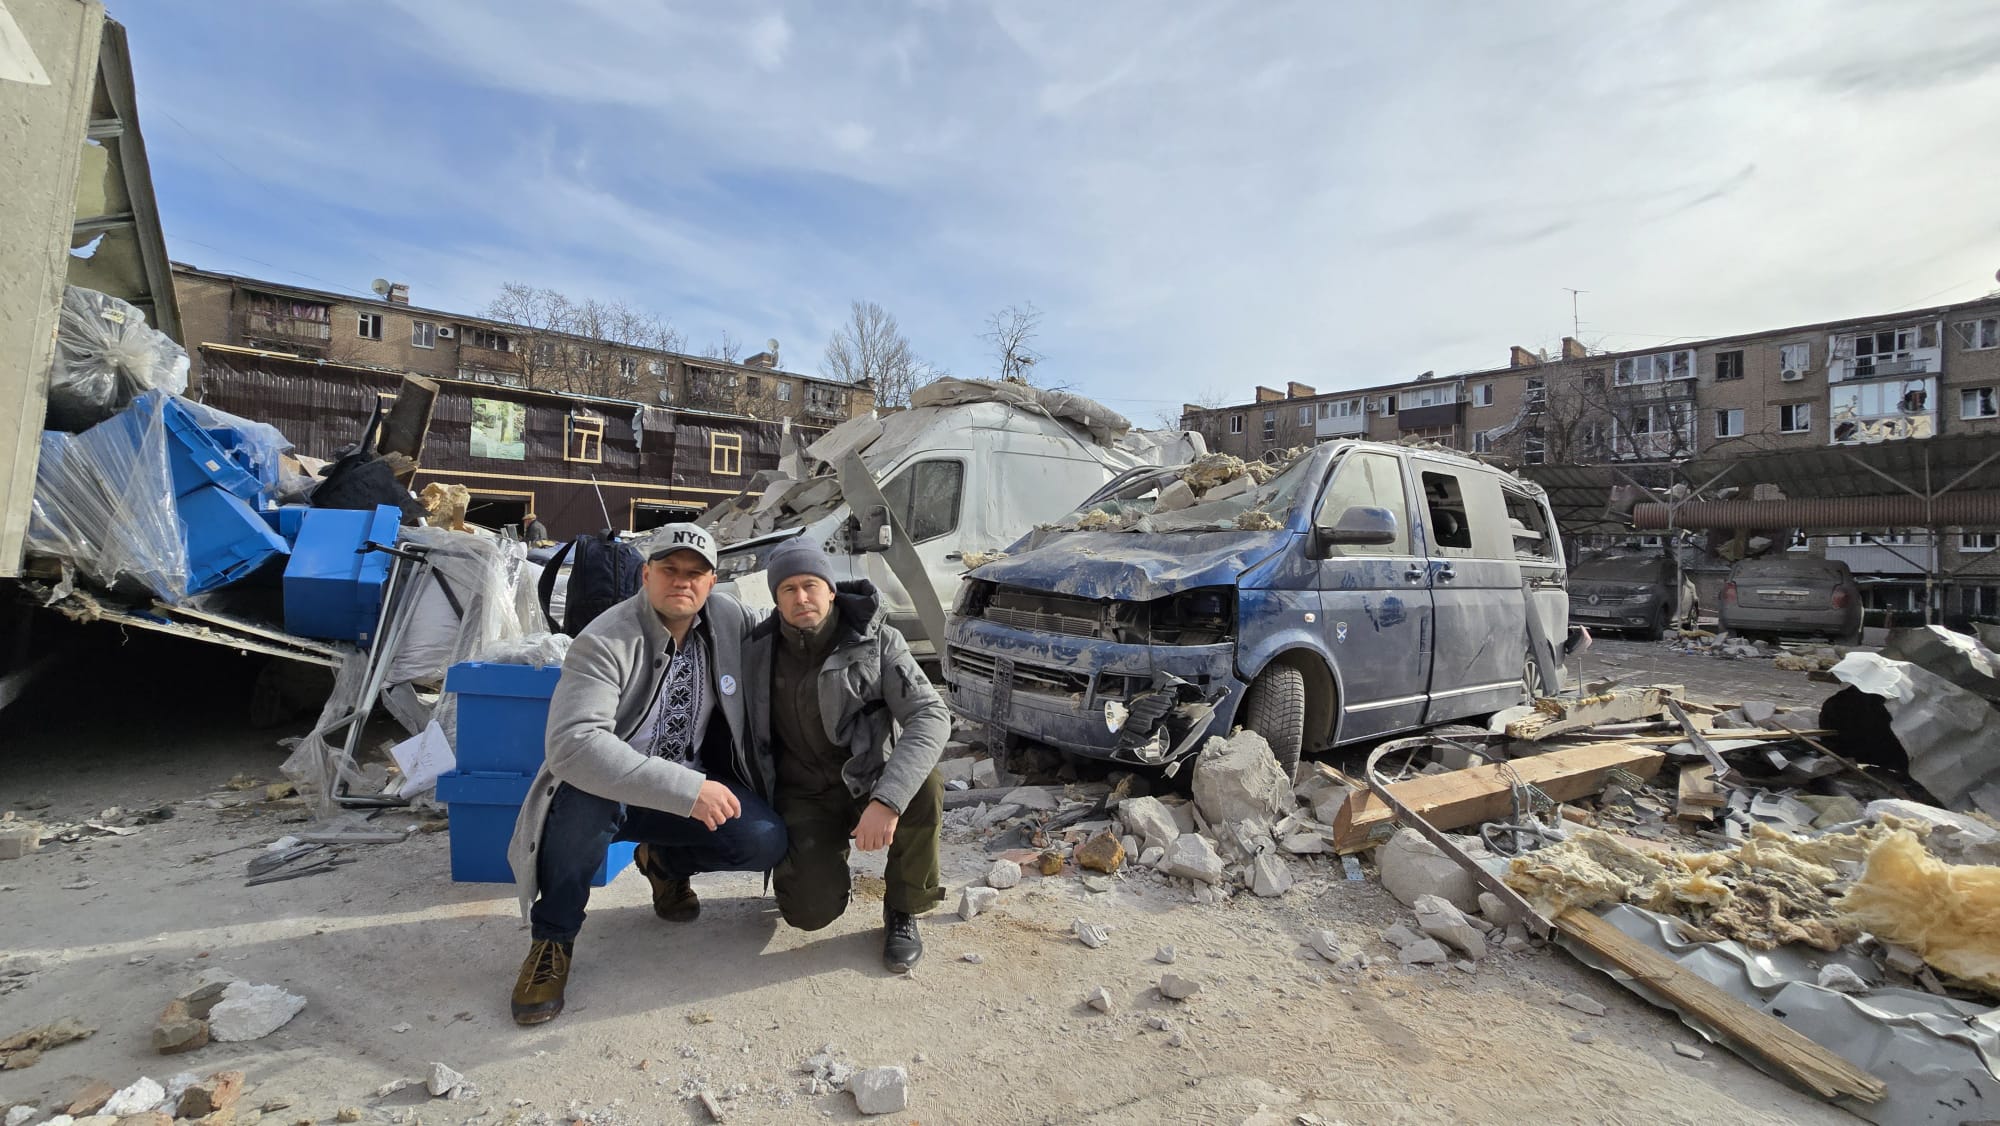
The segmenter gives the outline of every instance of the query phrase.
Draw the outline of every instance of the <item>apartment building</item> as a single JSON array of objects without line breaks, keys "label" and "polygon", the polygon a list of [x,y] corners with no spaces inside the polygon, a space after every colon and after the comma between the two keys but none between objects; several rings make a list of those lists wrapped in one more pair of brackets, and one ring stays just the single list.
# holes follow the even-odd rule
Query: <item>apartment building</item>
[{"label": "apartment building", "polygon": [[732,413],[821,431],[874,410],[873,387],[781,370],[769,351],[735,362],[536,328],[412,305],[406,285],[389,285],[374,300],[287,285],[174,264],[173,277],[190,354],[199,366],[203,343],[252,348],[313,360],[538,391],[592,395],[693,410]]},{"label": "apartment building", "polygon": [[[1505,367],[1323,393],[1294,381],[1281,390],[1258,386],[1253,401],[1236,406],[1183,408],[1183,426],[1202,432],[1213,448],[1247,458],[1347,436],[1386,440],[1422,439],[1519,465],[1620,463],[1656,465],[1714,453],[1777,451],[1927,439],[1948,434],[1992,437],[2000,450],[2000,293],[1981,300],[1895,314],[1805,325],[1605,354],[1566,338],[1554,356],[1514,346]],[[2000,618],[2000,556],[1992,529],[1949,529],[1935,545],[1924,532],[1902,529],[1855,529],[1849,535],[1796,537],[1791,549],[1842,559],[1863,579],[1872,607],[1921,611],[1925,573],[1933,568],[1953,578],[1937,608],[1953,616]]]}]

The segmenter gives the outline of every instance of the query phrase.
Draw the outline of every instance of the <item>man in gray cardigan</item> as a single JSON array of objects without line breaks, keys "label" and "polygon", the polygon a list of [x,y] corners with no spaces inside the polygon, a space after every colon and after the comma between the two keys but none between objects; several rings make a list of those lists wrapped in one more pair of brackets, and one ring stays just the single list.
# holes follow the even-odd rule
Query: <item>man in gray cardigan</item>
[{"label": "man in gray cardigan", "polygon": [[712,596],[716,550],[711,534],[694,524],[670,524],[646,541],[641,593],[607,610],[582,631],[568,651],[549,711],[546,760],[520,813],[508,856],[533,939],[512,995],[512,1015],[521,1025],[545,1022],[562,1011],[574,940],[584,921],[591,879],[614,840],[641,842],[634,859],[652,886],[654,911],[668,921],[692,921],[701,907],[688,877],[710,871],[770,871],[787,852],[785,826],[769,803],[775,769],[749,730],[742,672],[743,646],[753,621],[733,598]]},{"label": "man in gray cardigan", "polygon": [[774,887],[781,915],[793,926],[810,931],[826,926],[844,912],[850,895],[849,844],[865,852],[887,848],[884,905],[884,962],[893,972],[906,972],[923,954],[915,917],[943,900],[939,856],[943,782],[934,767],[950,734],[949,712],[896,629],[887,625],[876,589],[867,581],[837,582],[830,559],[819,545],[800,535],[781,544],[767,557],[766,570],[778,612],[751,631],[745,679],[761,693],[769,686],[769,706],[750,710],[756,743],[771,747],[776,766],[776,805],[786,824],[791,847],[775,872]]}]

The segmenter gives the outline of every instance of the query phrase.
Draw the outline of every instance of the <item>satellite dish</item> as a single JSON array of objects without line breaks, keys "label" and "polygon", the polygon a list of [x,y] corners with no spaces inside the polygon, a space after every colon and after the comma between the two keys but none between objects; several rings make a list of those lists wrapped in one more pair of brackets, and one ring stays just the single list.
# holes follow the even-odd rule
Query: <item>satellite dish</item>
[{"label": "satellite dish", "polygon": [[772,338],[767,340],[767,350],[774,356],[779,352],[779,343],[777,339]]},{"label": "satellite dish", "polygon": [[390,282],[386,279],[377,277],[371,283],[371,290],[379,296],[387,296],[391,287]]}]

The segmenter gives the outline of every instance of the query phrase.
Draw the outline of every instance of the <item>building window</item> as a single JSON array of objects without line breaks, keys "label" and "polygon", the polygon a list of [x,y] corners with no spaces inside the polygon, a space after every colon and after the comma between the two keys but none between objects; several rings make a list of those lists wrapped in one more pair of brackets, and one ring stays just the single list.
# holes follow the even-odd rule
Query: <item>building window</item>
[{"label": "building window", "polygon": [[2000,417],[2000,404],[1996,404],[1996,389],[1991,387],[1961,389],[1961,419],[1976,419]]},{"label": "building window", "polygon": [[1982,350],[2000,347],[2000,316],[1954,323],[1953,330],[1963,350]]},{"label": "building window", "polygon": [[1797,373],[1801,376],[1811,368],[1811,343],[1802,342],[1780,346],[1780,365],[1782,370]]},{"label": "building window", "polygon": [[1240,414],[1235,414],[1230,416],[1229,425],[1229,432],[1232,434],[1241,434],[1244,430],[1244,417]]},{"label": "building window", "polygon": [[1720,438],[1738,437],[1744,435],[1744,411],[1740,409],[1715,410],[1715,437]]},{"label": "building window", "polygon": [[792,401],[793,387],[789,381],[780,381],[775,384],[775,395],[777,400],[783,402]]},{"label": "building window", "polygon": [[511,337],[496,331],[475,327],[464,328],[466,342],[473,347],[494,351],[511,353],[514,349],[514,343]]},{"label": "building window", "polygon": [[760,377],[754,376],[749,376],[745,378],[745,386],[746,394],[753,397],[761,395],[761,382]]},{"label": "building window", "polygon": [[1485,431],[1474,431],[1472,452],[1476,454],[1483,454],[1490,453],[1492,448],[1492,440],[1490,434]]},{"label": "building window", "polygon": [[620,380],[624,383],[629,385],[638,383],[638,361],[635,357],[620,356],[617,363]]},{"label": "building window", "polygon": [[1642,356],[1619,359],[1614,367],[1613,382],[1614,386],[1623,386],[1693,378],[1694,366],[1694,352],[1690,348]]},{"label": "building window", "polygon": [[1652,404],[1644,408],[1634,408],[1629,418],[1614,417],[1611,421],[1612,454],[1617,457],[1646,459],[1683,456],[1696,450],[1696,416],[1691,403]]},{"label": "building window", "polygon": [[1808,533],[1802,530],[1792,530],[1787,547],[1788,551],[1805,551],[1810,549],[1810,537]]},{"label": "building window", "polygon": [[1544,464],[1546,446],[1544,432],[1537,427],[1524,432],[1523,451],[1523,460],[1525,464]]},{"label": "building window", "polygon": [[567,419],[564,457],[566,461],[592,463],[601,463],[604,421],[601,417],[572,413]]},{"label": "building window", "polygon": [[1716,370],[1715,379],[1719,381],[1740,380],[1744,374],[1744,353],[1741,349],[1716,353]]},{"label": "building window", "polygon": [[1276,434],[1276,410],[1266,410],[1263,417],[1262,436],[1265,441],[1275,440]]},{"label": "building window", "polygon": [[1984,532],[1982,533],[1961,533],[1959,537],[1959,547],[1961,551],[1972,552],[1990,552],[2000,546],[2000,533]]},{"label": "building window", "polygon": [[1492,406],[1495,400],[1495,385],[1490,382],[1475,385],[1473,391],[1472,404],[1479,407]]},{"label": "building window", "polygon": [[1856,334],[1835,339],[1836,356],[1852,357],[1845,378],[1919,374],[1933,370],[1928,362],[1915,356],[1917,350],[1937,347],[1937,327],[1933,322],[1906,328]]},{"label": "building window", "polygon": [[1811,430],[1811,404],[1782,404],[1779,409],[1780,425],[1779,429],[1783,433],[1805,433]]},{"label": "building window", "polygon": [[1524,402],[1531,411],[1539,411],[1546,405],[1547,393],[1545,376],[1527,376],[1524,389]]},{"label": "building window", "polygon": [[1387,415],[1393,415],[1397,413],[1398,401],[1398,395],[1385,395],[1380,401],[1380,413]]},{"label": "building window", "polygon": [[711,473],[726,476],[736,476],[741,474],[741,457],[742,439],[740,435],[719,433],[711,433]]},{"label": "building window", "polygon": [[1983,620],[1991,621],[2000,615],[2000,587],[1990,586],[1966,587],[1964,606],[1968,616]]},{"label": "building window", "polygon": [[356,334],[360,338],[379,341],[383,338],[383,318],[379,313],[358,313]]},{"label": "building window", "polygon": [[534,359],[537,364],[547,366],[555,363],[557,353],[555,342],[544,340],[536,342],[533,351]]},{"label": "building window", "polygon": [[412,327],[411,344],[416,348],[432,349],[436,347],[437,333],[437,325],[433,323],[424,321],[412,321]]},{"label": "building window", "polygon": [[1452,404],[1459,401],[1459,394],[1457,388],[1452,386],[1434,386],[1401,392],[1398,396],[1399,406],[1403,409],[1410,409]]},{"label": "building window", "polygon": [[1363,400],[1357,399],[1341,400],[1333,404],[1333,413],[1336,418],[1351,418],[1365,414]]},{"label": "building window", "polygon": [[663,379],[665,374],[665,365],[663,359],[653,358],[647,361],[648,374],[655,379]]}]

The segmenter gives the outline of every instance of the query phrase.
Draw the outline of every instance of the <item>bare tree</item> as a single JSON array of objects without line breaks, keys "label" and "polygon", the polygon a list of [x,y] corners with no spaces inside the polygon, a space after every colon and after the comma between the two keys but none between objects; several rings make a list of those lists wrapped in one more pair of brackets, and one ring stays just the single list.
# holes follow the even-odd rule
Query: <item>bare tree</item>
[{"label": "bare tree", "polygon": [[512,282],[503,284],[500,293],[488,306],[485,315],[524,329],[512,343],[521,372],[531,388],[606,396],[628,395],[651,359],[637,353],[681,353],[686,339],[668,320],[632,307],[621,300],[577,299],[549,288]]},{"label": "bare tree", "polygon": [[998,363],[1000,378],[1020,382],[1031,382],[1028,371],[1045,357],[1030,345],[1038,335],[1038,327],[1043,314],[1030,301],[1021,305],[1010,305],[988,317],[988,329],[979,336],[989,344]]},{"label": "bare tree", "polygon": [[829,338],[821,364],[822,375],[848,382],[871,381],[878,406],[905,407],[914,389],[949,374],[914,354],[895,317],[874,301],[853,300],[848,321]]},{"label": "bare tree", "polygon": [[736,362],[740,356],[742,345],[725,329],[716,343],[711,344],[702,353],[706,357],[732,363]]},{"label": "bare tree", "polygon": [[1161,429],[1181,429],[1200,430],[1203,417],[1188,409],[1192,407],[1201,412],[1213,412],[1231,404],[1228,397],[1223,391],[1211,386],[1202,390],[1176,407],[1163,407],[1157,410],[1155,417],[1157,427]]}]

